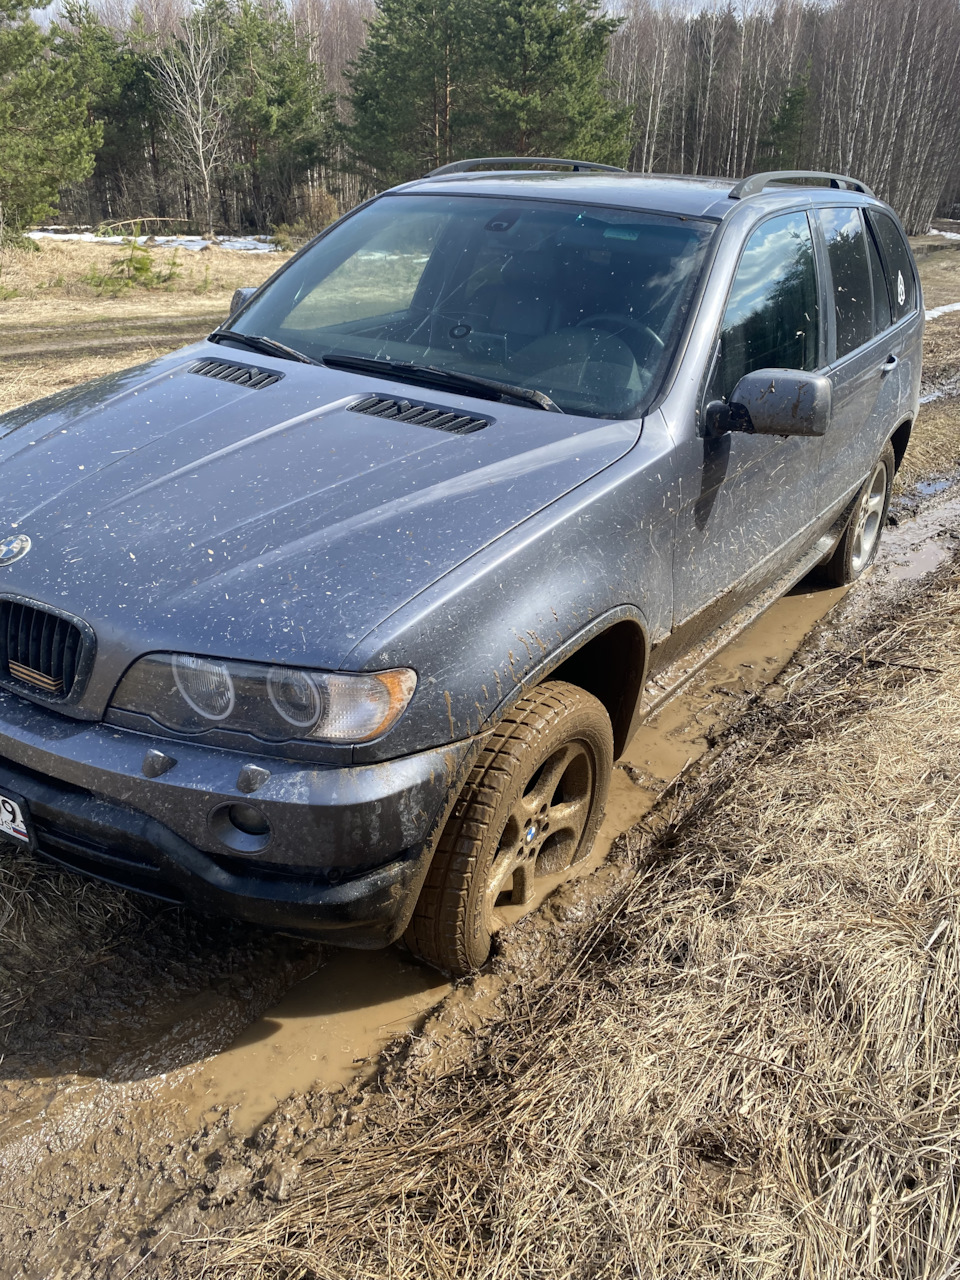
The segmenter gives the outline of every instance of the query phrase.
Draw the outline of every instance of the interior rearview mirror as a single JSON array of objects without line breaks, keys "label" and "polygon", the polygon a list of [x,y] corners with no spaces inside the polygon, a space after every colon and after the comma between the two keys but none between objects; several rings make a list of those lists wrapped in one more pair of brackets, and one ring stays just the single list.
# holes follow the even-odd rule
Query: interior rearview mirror
[{"label": "interior rearview mirror", "polygon": [[706,406],[704,417],[707,435],[716,436],[730,431],[787,436],[821,436],[826,433],[831,411],[831,382],[824,376],[795,370],[767,368],[751,372],[740,379],[727,402],[713,401]]},{"label": "interior rearview mirror", "polygon": [[253,294],[257,292],[257,286],[243,287],[237,288],[232,296],[229,313],[232,316],[242,307]]}]

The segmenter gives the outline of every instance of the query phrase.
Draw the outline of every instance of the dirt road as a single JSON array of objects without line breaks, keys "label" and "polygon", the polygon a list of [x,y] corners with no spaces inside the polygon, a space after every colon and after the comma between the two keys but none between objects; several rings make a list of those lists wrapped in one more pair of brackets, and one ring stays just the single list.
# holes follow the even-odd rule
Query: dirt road
[{"label": "dirt road", "polygon": [[173,316],[118,318],[79,321],[67,324],[48,321],[19,324],[14,333],[4,333],[0,349],[0,362],[47,359],[66,353],[73,357],[86,354],[113,355],[147,346],[172,348],[199,340],[223,321],[223,312],[211,312],[183,317]]}]

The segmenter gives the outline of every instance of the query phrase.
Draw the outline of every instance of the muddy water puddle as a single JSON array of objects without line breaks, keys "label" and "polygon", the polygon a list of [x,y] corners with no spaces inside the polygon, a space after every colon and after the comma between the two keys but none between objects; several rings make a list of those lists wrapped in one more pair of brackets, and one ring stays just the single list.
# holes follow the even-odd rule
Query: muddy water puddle
[{"label": "muddy water puddle", "polygon": [[352,1081],[362,1063],[403,1032],[448,993],[451,985],[439,974],[407,960],[395,949],[371,952],[331,951],[316,972],[295,985],[280,1002],[244,1031],[228,1049],[205,1062],[198,1079],[190,1084],[199,1111],[230,1104],[233,1124],[243,1132],[253,1132],[285,1098],[319,1084],[329,1089]]},{"label": "muddy water puddle", "polygon": [[960,541],[960,498],[951,498],[923,512],[914,520],[896,531],[896,535],[885,542],[881,569],[897,580],[912,580],[931,572],[953,554]]}]

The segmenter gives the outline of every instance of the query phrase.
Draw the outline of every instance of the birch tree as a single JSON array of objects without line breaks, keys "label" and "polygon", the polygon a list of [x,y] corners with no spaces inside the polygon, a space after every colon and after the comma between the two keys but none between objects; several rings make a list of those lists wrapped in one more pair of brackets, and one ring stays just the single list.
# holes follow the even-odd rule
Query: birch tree
[{"label": "birch tree", "polygon": [[173,41],[158,50],[155,63],[158,99],[169,113],[169,135],[184,167],[196,180],[201,199],[204,225],[209,235],[214,233],[214,178],[223,157],[228,129],[223,99],[227,66],[227,47],[224,30],[211,14],[196,11],[183,20]]}]

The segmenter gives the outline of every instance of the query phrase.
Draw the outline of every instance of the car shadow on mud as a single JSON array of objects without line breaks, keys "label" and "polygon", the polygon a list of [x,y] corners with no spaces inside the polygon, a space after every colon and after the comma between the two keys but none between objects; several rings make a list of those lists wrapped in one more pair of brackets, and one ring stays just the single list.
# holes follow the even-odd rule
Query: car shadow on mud
[{"label": "car shadow on mud", "polygon": [[114,1083],[130,1083],[195,1062],[223,1048],[275,1001],[294,982],[316,968],[323,950],[315,943],[293,939],[230,920],[202,919],[180,909],[56,871],[25,852],[2,845],[0,856],[0,1093],[17,1081],[64,1075],[95,1077]]}]

